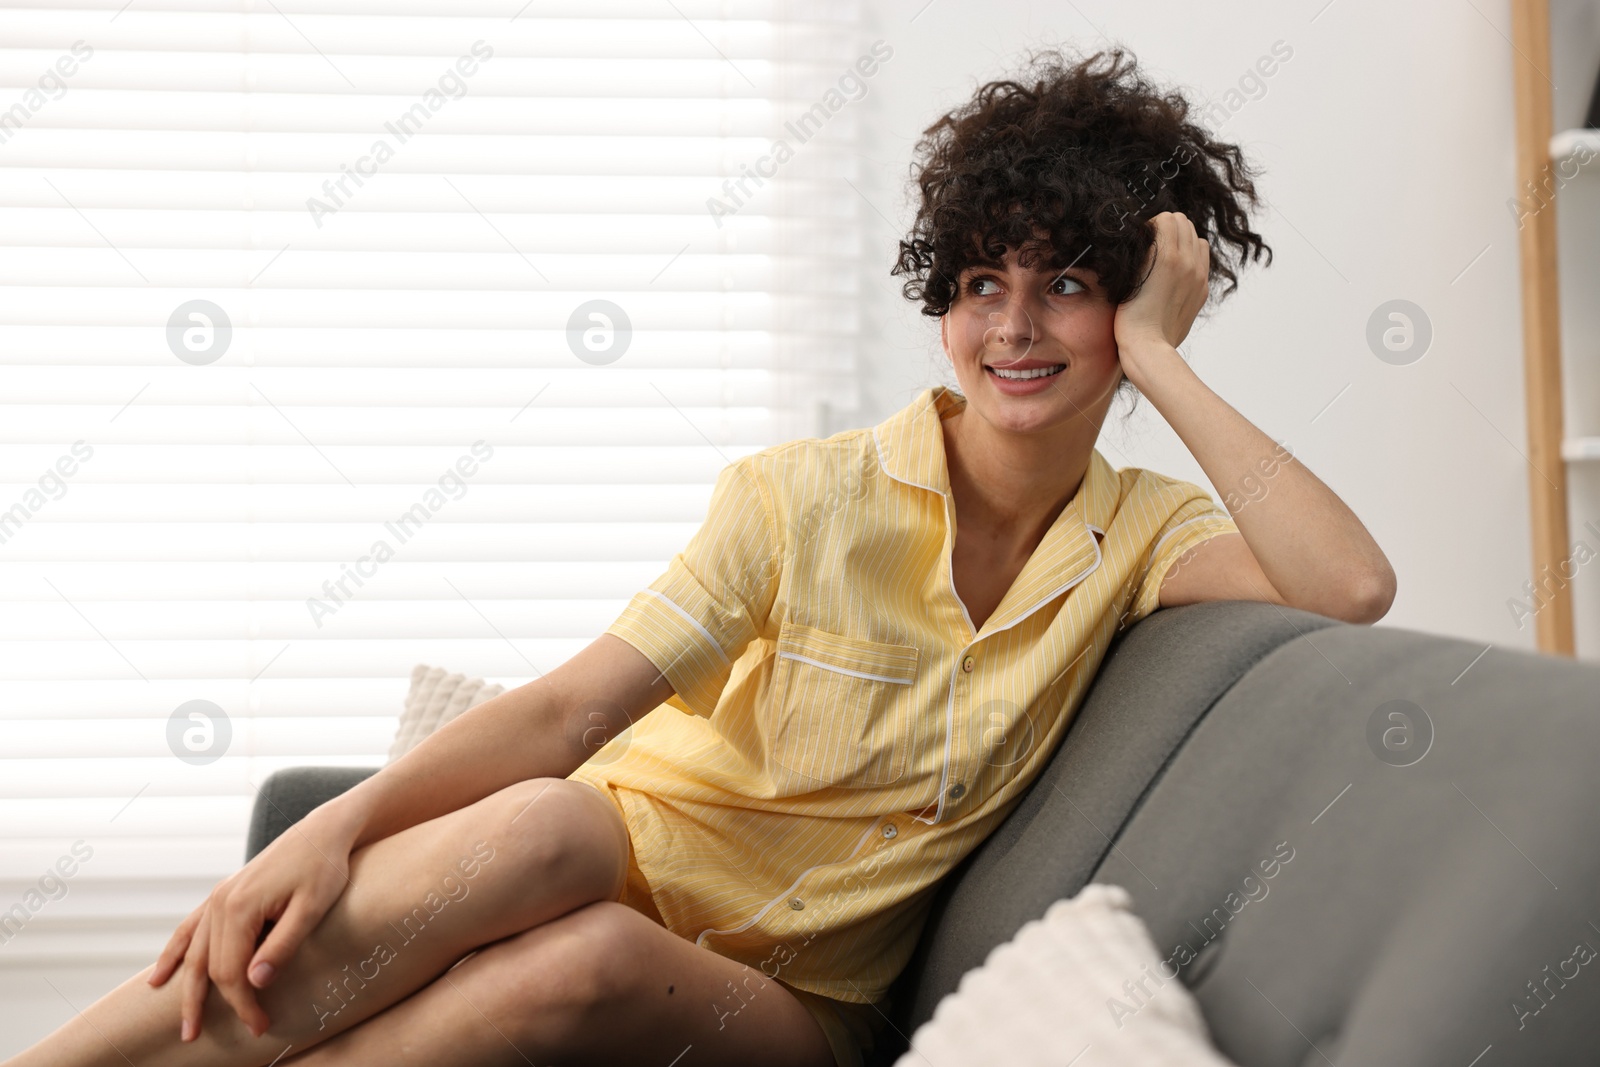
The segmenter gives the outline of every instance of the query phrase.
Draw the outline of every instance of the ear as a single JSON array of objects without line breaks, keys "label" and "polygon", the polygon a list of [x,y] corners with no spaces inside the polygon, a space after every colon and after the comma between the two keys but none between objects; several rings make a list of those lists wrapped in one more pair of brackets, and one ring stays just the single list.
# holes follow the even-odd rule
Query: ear
[{"label": "ear", "polygon": [[948,311],[945,315],[940,317],[940,334],[941,346],[948,362],[954,363],[951,355],[948,340]]}]

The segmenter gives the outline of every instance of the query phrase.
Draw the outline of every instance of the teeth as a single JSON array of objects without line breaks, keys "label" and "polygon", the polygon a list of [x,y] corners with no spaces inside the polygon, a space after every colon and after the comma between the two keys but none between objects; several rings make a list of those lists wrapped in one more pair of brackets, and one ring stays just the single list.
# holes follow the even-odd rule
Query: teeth
[{"label": "teeth", "polygon": [[1017,370],[994,367],[988,368],[998,376],[1007,379],[1022,380],[1042,377],[1052,375],[1064,369],[1064,365],[1055,365],[1051,367],[1038,368],[1026,370]]}]

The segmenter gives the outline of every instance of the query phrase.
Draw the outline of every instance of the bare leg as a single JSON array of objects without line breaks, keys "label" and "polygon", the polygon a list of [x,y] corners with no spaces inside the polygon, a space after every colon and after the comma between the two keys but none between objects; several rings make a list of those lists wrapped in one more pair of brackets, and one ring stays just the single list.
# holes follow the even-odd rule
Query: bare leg
[{"label": "bare leg", "polygon": [[279,1067],[522,1067],[538,1064],[674,1067],[832,1067],[834,1059],[820,1025],[787,989],[757,970],[703,949],[618,902],[596,902],[484,949],[419,992],[366,1023],[282,1063]]},{"label": "bare leg", "polygon": [[352,883],[269,988],[257,995],[272,1024],[260,1038],[253,1038],[214,987],[208,994],[200,1038],[187,1044],[179,1041],[181,983],[176,976],[157,990],[145,984],[153,963],[43,1041],[8,1062],[5,1067],[125,1067],[129,1064],[171,1067],[262,1067],[290,1050],[298,1052],[341,1033],[426,986],[473,949],[522,932],[595,901],[615,900],[626,876],[627,832],[613,805],[589,784],[561,779],[535,779],[507,788],[477,803],[360,848],[350,857]]}]

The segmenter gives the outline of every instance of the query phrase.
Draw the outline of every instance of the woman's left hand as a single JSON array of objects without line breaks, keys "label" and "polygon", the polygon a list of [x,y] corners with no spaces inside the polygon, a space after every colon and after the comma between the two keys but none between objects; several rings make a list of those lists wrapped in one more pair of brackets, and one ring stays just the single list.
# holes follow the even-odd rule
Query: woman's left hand
[{"label": "woman's left hand", "polygon": [[1118,306],[1114,318],[1114,335],[1124,373],[1138,386],[1140,382],[1140,354],[1174,348],[1183,341],[1208,296],[1209,242],[1199,237],[1193,224],[1182,212],[1162,212],[1148,221],[1155,238],[1145,260],[1146,279],[1134,298]]}]

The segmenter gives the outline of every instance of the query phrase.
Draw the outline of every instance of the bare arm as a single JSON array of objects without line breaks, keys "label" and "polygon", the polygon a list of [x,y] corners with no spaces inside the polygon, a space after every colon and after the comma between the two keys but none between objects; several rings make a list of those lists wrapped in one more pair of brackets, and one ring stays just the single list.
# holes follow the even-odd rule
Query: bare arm
[{"label": "bare arm", "polygon": [[547,675],[471,708],[430,735],[396,761],[326,805],[322,817],[338,820],[353,833],[353,849],[473,803],[519,781],[537,777],[565,777],[613,738],[672,695],[672,686],[645,656],[615,635],[605,634]]},{"label": "bare arm", "polygon": [[1144,353],[1148,365],[1166,364],[1143,388],[1189,448],[1215,486],[1224,488],[1224,499],[1240,532],[1211,538],[1170,570],[1161,590],[1162,606],[1212,599],[1255,599],[1281,603],[1355,623],[1371,623],[1384,616],[1393,600],[1397,581],[1385,555],[1353,511],[1303,464],[1291,457],[1277,461],[1271,492],[1248,506],[1233,506],[1235,496],[1225,488],[1252,483],[1260,465],[1283,453],[1275,442],[1201,382],[1173,348]]},{"label": "bare arm", "polygon": [[1254,484],[1256,473],[1285,454],[1276,443],[1201,381],[1176,350],[1207,297],[1208,245],[1182,213],[1162,212],[1149,222],[1156,236],[1146,264],[1150,273],[1135,297],[1117,309],[1114,326],[1122,371],[1168,421],[1224,498],[1239,532],[1209,539],[1171,570],[1160,591],[1162,605],[1238,597],[1282,603],[1353,622],[1370,622],[1382,617],[1393,600],[1397,580],[1387,558],[1355,514],[1335,493],[1292,456],[1275,463],[1273,492],[1248,507],[1234,506],[1232,487]]}]

